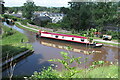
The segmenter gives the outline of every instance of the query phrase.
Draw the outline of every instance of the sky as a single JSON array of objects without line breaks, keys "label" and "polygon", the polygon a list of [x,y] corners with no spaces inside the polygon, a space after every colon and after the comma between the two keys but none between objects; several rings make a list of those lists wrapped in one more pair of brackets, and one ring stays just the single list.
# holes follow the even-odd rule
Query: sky
[{"label": "sky", "polygon": [[[52,7],[68,7],[68,5],[69,7],[68,2],[72,0],[33,0],[37,6],[41,6]],[[5,7],[14,7],[23,6],[23,4],[27,1],[25,0],[4,0],[5,4],[4,3]]]}]

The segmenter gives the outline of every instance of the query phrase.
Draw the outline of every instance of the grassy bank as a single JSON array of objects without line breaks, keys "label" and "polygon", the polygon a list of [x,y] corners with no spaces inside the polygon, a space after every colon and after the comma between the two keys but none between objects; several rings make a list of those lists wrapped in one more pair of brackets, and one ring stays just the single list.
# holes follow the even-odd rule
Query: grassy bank
[{"label": "grassy bank", "polygon": [[23,34],[11,28],[5,27],[7,26],[2,25],[3,32],[2,36],[2,40],[1,43],[2,41],[1,47],[2,45],[2,57],[6,57],[8,55],[10,57],[14,56],[29,49],[30,50],[32,50],[32,45],[25,43],[22,42],[28,42],[28,38]]},{"label": "grassy bank", "polygon": [[[107,63],[104,62],[106,61],[96,61],[92,62],[92,66],[91,64],[88,68],[80,69],[82,68],[79,68],[81,64],[81,62],[80,58],[83,58],[81,57],[75,57],[74,55],[70,56],[69,57],[69,53],[63,52],[60,53],[63,58],[64,59],[51,59],[47,61],[58,62],[62,64],[64,68],[62,68],[62,71],[58,71],[53,69],[52,67],[44,68],[43,69],[41,72],[34,72],[34,74],[30,77],[29,78],[29,79],[34,80],[39,80],[41,78],[118,78],[118,63],[109,65],[109,67]],[[70,65],[73,63],[75,63],[74,67]],[[82,63],[86,63],[87,59],[87,57],[84,62]],[[68,48],[70,49],[69,46]]]},{"label": "grassy bank", "polygon": [[[17,26],[24,29],[37,33],[37,31],[33,30],[23,27],[17,23],[15,23],[16,25]],[[101,43],[108,45],[119,46],[118,44],[110,43],[102,42],[98,41],[96,41],[94,42]],[[56,33],[65,34],[72,35],[81,36],[78,34],[67,33],[61,32],[53,32]],[[40,30],[37,28],[35,28],[31,26],[25,25],[26,26],[32,28]],[[95,37],[91,37],[94,39],[100,39],[102,38]],[[52,31],[47,31],[50,32]]]},{"label": "grassy bank", "polygon": [[74,75],[75,76],[68,77],[69,73],[70,72],[66,70],[60,71],[53,70],[52,68],[48,68],[47,70],[44,70],[40,72],[34,72],[34,74],[30,77],[28,78],[31,80],[38,80],[42,78],[52,78],[50,79],[54,80],[54,78],[82,78],[80,79],[85,78],[92,78],[90,79],[94,78],[92,79],[97,78],[116,78],[117,80],[118,76],[118,66],[114,65],[109,65],[111,66],[105,66],[99,67],[92,69],[83,69],[79,72]]},{"label": "grassy bank", "polygon": [[[22,26],[17,23],[15,23],[16,26],[23,29],[31,31],[36,33],[39,32],[31,29],[26,28]],[[28,25],[28,27],[29,27],[29,26]],[[32,28],[32,27],[31,26],[31,28]],[[34,29],[35,29],[35,28],[34,27]]]}]

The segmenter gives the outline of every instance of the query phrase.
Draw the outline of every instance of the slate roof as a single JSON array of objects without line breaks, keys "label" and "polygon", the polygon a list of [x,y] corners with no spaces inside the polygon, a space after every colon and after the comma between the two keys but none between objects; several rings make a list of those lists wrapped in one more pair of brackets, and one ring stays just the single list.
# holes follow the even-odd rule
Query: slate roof
[{"label": "slate roof", "polygon": [[36,19],[38,19],[42,21],[48,20],[52,20],[50,17],[46,16],[40,16],[35,18]]}]

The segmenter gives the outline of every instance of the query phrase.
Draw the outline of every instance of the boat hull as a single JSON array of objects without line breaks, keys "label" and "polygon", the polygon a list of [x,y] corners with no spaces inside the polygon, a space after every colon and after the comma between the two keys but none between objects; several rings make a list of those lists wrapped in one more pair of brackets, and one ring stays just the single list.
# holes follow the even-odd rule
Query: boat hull
[{"label": "boat hull", "polygon": [[71,42],[76,44],[80,43],[79,44],[89,47],[102,47],[104,45],[99,45],[86,43],[82,42],[83,43],[79,42],[70,40],[66,40],[57,38],[48,37],[37,35],[35,36],[38,38],[43,38],[55,40],[59,41],[63,41],[68,43],[72,43]]}]

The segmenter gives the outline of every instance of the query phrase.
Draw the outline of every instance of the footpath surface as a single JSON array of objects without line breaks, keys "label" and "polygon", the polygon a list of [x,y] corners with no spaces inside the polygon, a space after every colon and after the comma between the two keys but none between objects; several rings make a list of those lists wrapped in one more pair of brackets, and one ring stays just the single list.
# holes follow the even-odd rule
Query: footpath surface
[{"label": "footpath surface", "polygon": [[[94,39],[94,41],[96,41],[108,43],[116,44],[120,44],[120,43],[112,41],[108,41],[100,39]],[[37,31],[40,31],[37,29],[31,28],[21,24],[20,22],[15,22],[22,26],[29,29]],[[41,29],[46,30],[47,29],[48,31],[48,28],[46,28],[42,29],[44,28],[42,27],[40,27],[40,29],[43,28]],[[66,32],[68,31],[63,31]],[[38,27],[37,25],[36,27]],[[34,24],[34,26],[35,26],[35,25]]]}]

